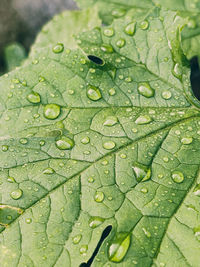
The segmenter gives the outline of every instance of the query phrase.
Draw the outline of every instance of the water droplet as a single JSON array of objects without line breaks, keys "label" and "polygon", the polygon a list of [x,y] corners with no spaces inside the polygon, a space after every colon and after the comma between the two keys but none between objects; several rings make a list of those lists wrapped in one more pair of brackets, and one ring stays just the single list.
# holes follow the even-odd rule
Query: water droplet
[{"label": "water droplet", "polygon": [[125,33],[131,36],[133,36],[135,33],[136,26],[136,22],[132,22],[128,24],[125,28]]},{"label": "water droplet", "polygon": [[81,142],[83,144],[88,144],[90,142],[90,138],[88,136],[83,138],[82,137]]},{"label": "water droplet", "polygon": [[188,25],[187,23],[188,28],[195,29],[197,25],[195,21],[196,20],[190,19],[189,18]]},{"label": "water droplet", "polygon": [[116,9],[112,11],[112,16],[113,16],[117,18],[124,16],[126,12],[127,11],[121,8],[118,9]]},{"label": "water droplet", "polygon": [[7,181],[11,183],[15,183],[16,182],[14,178],[10,176],[8,176]]},{"label": "water droplet", "polygon": [[27,218],[26,220],[25,218],[25,222],[28,224],[29,224],[33,221],[32,220],[31,218]]},{"label": "water droplet", "polygon": [[8,146],[6,145],[2,145],[2,151],[4,152],[8,151]]},{"label": "water droplet", "polygon": [[35,104],[40,103],[41,99],[39,94],[37,92],[33,92],[31,93],[27,96],[27,100],[31,103]]},{"label": "water droplet", "polygon": [[163,157],[163,161],[167,163],[168,161],[169,163],[169,158],[167,157]]},{"label": "water droplet", "polygon": [[109,89],[109,95],[112,96],[116,94],[116,90],[114,88],[110,88],[112,89]]},{"label": "water droplet", "polygon": [[140,83],[138,87],[138,92],[145,97],[150,98],[154,96],[155,92],[156,91],[152,88],[150,86],[148,83]]},{"label": "water droplet", "polygon": [[120,48],[124,47],[126,42],[125,39],[120,38],[116,43],[116,45]]},{"label": "water droplet", "polygon": [[148,193],[148,189],[147,188],[143,188],[142,187],[141,192],[145,194]]},{"label": "water droplet", "polygon": [[15,200],[19,199],[19,197],[20,199],[23,193],[24,192],[20,189],[15,189],[17,190],[12,191],[10,194],[11,197]]},{"label": "water droplet", "polygon": [[89,177],[88,180],[89,183],[93,183],[94,182],[94,178],[93,177]]},{"label": "water droplet", "polygon": [[181,139],[181,143],[185,145],[188,145],[192,143],[193,142],[193,138],[191,137],[185,137]]},{"label": "water droplet", "polygon": [[74,146],[74,141],[70,138],[66,136],[61,136],[56,142],[57,149],[58,148],[61,150],[69,150],[73,148]]},{"label": "water droplet", "polygon": [[172,97],[172,93],[169,91],[163,91],[162,94],[163,99],[168,100]]},{"label": "water droplet", "polygon": [[106,120],[103,125],[106,126],[113,126],[118,123],[118,121],[117,117],[113,116],[110,116],[106,118]]},{"label": "water droplet", "polygon": [[103,32],[105,36],[110,37],[112,37],[114,34],[114,29],[112,28],[108,28],[104,29],[104,32]]},{"label": "water droplet", "polygon": [[174,66],[173,70],[172,71],[173,74],[176,78],[181,79],[182,75],[182,71],[180,66],[177,62]]},{"label": "water droplet", "polygon": [[143,30],[144,30],[148,29],[149,25],[149,22],[145,20],[141,22],[139,27]]},{"label": "water droplet", "polygon": [[50,119],[55,119],[60,115],[61,111],[61,109],[59,105],[55,104],[47,104],[44,108],[44,114],[45,118]]},{"label": "water droplet", "polygon": [[20,143],[24,145],[28,143],[28,140],[25,138],[21,138],[19,141]]},{"label": "water droplet", "polygon": [[45,145],[45,141],[43,140],[42,140],[39,142],[40,146],[44,146]]},{"label": "water droplet", "polygon": [[102,44],[101,49],[103,52],[108,53],[113,53],[113,51],[114,51],[112,46],[108,44]]},{"label": "water droplet", "polygon": [[113,150],[111,149],[115,148],[116,145],[115,142],[111,141],[108,141],[104,143],[103,146],[104,148],[108,150]]},{"label": "water droplet", "polygon": [[102,96],[100,91],[97,87],[90,85],[87,87],[87,97],[93,101],[96,101],[102,98]]},{"label": "water droplet", "polygon": [[127,155],[123,153],[119,156],[123,159],[127,158]]},{"label": "water droplet", "polygon": [[200,196],[200,184],[197,184],[194,189],[193,191],[196,196]]},{"label": "water droplet", "polygon": [[63,52],[64,48],[64,45],[62,43],[58,43],[57,45],[52,48],[54,49],[52,49],[54,53],[59,53]]},{"label": "water droplet", "polygon": [[109,246],[108,252],[109,258],[109,260],[113,262],[117,262],[117,263],[122,261],[126,254],[129,248],[131,239],[130,234],[124,233],[117,233],[113,240]]},{"label": "water droplet", "polygon": [[175,183],[182,183],[184,181],[184,177],[183,173],[182,173],[178,171],[174,171],[173,173],[172,171],[172,178]]},{"label": "water droplet", "polygon": [[139,125],[148,124],[151,122],[152,122],[152,118],[150,116],[146,115],[142,115],[140,116],[136,119],[135,123]]},{"label": "water droplet", "polygon": [[50,167],[46,168],[44,171],[43,169],[43,174],[51,175],[52,174],[55,172],[54,169],[53,169]]},{"label": "water droplet", "polygon": [[96,202],[101,203],[104,199],[104,193],[100,191],[97,191],[95,194],[94,199]]},{"label": "water droplet", "polygon": [[142,228],[143,231],[145,235],[149,238],[151,237],[151,233],[144,228]]},{"label": "water droplet", "polygon": [[80,248],[80,252],[81,254],[85,254],[86,253],[88,249],[88,245],[82,245]]},{"label": "water droplet", "polygon": [[137,181],[139,182],[143,181],[142,182],[149,180],[151,177],[151,169],[149,168],[145,165],[135,162],[133,166],[132,166],[134,173],[135,176]]},{"label": "water droplet", "polygon": [[93,229],[94,229],[100,225],[106,220],[100,217],[92,217],[90,218],[88,224],[89,222],[89,227]]},{"label": "water droplet", "polygon": [[82,238],[82,235],[80,234],[73,237],[73,244],[78,244]]}]

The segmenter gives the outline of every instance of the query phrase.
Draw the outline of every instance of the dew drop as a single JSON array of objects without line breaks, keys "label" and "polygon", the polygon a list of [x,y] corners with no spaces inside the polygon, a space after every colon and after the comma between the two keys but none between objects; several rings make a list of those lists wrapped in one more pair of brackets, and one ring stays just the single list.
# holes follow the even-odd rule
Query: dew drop
[{"label": "dew drop", "polygon": [[145,165],[135,162],[132,167],[133,171],[137,181],[139,182],[143,181],[142,182],[149,180],[151,177],[151,169],[149,168]]},{"label": "dew drop", "polygon": [[89,222],[89,227],[93,229],[94,229],[100,225],[106,220],[100,217],[92,217],[90,218],[88,224]]},{"label": "dew drop", "polygon": [[73,244],[77,244],[81,241],[82,237],[82,235],[80,234],[75,236],[74,236],[72,240],[73,240]]},{"label": "dew drop", "polygon": [[74,147],[74,143],[73,139],[70,138],[66,136],[62,136],[56,141],[56,145],[58,149],[63,150],[69,150],[73,148]]},{"label": "dew drop", "polygon": [[114,29],[112,28],[108,28],[104,29],[104,32],[103,32],[105,36],[110,37],[112,37],[114,34]]},{"label": "dew drop", "polygon": [[116,145],[115,142],[111,141],[108,141],[104,143],[103,146],[106,150],[113,150],[111,149],[115,148]]},{"label": "dew drop", "polygon": [[92,177],[90,177],[87,179],[89,183],[93,183],[94,182],[94,178]]},{"label": "dew drop", "polygon": [[94,199],[96,202],[101,203],[104,199],[104,193],[100,191],[97,191],[95,194]]},{"label": "dew drop", "polygon": [[169,91],[166,91],[162,92],[162,98],[166,100],[168,100],[172,97],[172,93]]},{"label": "dew drop", "polygon": [[116,94],[116,90],[114,88],[110,88],[112,89],[109,89],[109,95],[112,96]]},{"label": "dew drop", "polygon": [[181,139],[181,143],[185,145],[188,145],[192,143],[193,142],[193,138],[191,137],[185,137]]},{"label": "dew drop", "polygon": [[150,232],[145,229],[147,228],[142,228],[143,231],[145,235],[149,238],[151,237],[151,233]]},{"label": "dew drop", "polygon": [[45,141],[43,140],[42,140],[39,142],[40,146],[44,146],[45,145]]},{"label": "dew drop", "polygon": [[148,29],[149,25],[149,22],[145,20],[141,22],[139,27],[143,30],[144,30]]},{"label": "dew drop", "polygon": [[35,104],[40,103],[41,99],[39,94],[37,92],[33,92],[31,93],[27,96],[27,100],[31,103]]},{"label": "dew drop", "polygon": [[7,181],[10,183],[15,183],[16,182],[14,178],[10,176],[8,176]]},{"label": "dew drop", "polygon": [[200,184],[197,184],[194,189],[193,191],[196,196],[200,196]]},{"label": "dew drop", "polygon": [[88,249],[88,245],[82,245],[80,248],[80,254],[85,254],[86,253]]},{"label": "dew drop", "polygon": [[16,200],[22,197],[23,193],[24,192],[20,189],[17,189],[13,191],[10,193],[10,195],[14,200]]},{"label": "dew drop", "polygon": [[116,9],[112,11],[112,16],[113,16],[117,18],[124,16],[126,12],[127,11],[121,8],[118,9]]},{"label": "dew drop", "polygon": [[140,83],[138,87],[138,92],[142,95],[147,98],[150,98],[154,96],[155,92],[156,91],[152,88],[150,86],[148,83]]},{"label": "dew drop", "polygon": [[52,51],[57,54],[58,53],[59,53],[63,52],[64,48],[64,45],[62,43],[58,43],[57,45],[53,47]]},{"label": "dew drop", "polygon": [[141,192],[145,194],[148,193],[148,189],[147,188],[143,188],[142,187]]},{"label": "dew drop", "polygon": [[174,66],[173,71],[172,69],[172,73],[176,78],[181,79],[182,75],[182,71],[180,66],[177,62]]},{"label": "dew drop", "polygon": [[82,144],[86,144],[90,143],[90,138],[88,136],[83,138],[82,137],[81,142]]},{"label": "dew drop", "polygon": [[125,39],[120,38],[116,43],[116,45],[120,48],[124,47],[126,42]]},{"label": "dew drop", "polygon": [[25,138],[21,138],[19,141],[20,143],[24,145],[28,143],[28,140]]},{"label": "dew drop", "polygon": [[151,122],[152,122],[152,118],[150,116],[146,115],[142,115],[140,116],[136,119],[135,123],[139,125],[148,124]]},{"label": "dew drop", "polygon": [[97,87],[90,85],[87,87],[87,96],[90,100],[95,101],[96,101],[102,98],[101,92],[100,91]]},{"label": "dew drop", "polygon": [[108,251],[109,259],[109,260],[113,262],[117,262],[117,263],[122,261],[126,254],[129,248],[131,239],[130,234],[124,233],[117,233],[112,242],[110,243]]},{"label": "dew drop", "polygon": [[29,224],[33,221],[32,220],[31,218],[27,218],[26,220],[25,218],[25,222],[28,224]]},{"label": "dew drop", "polygon": [[108,44],[102,44],[101,49],[103,52],[108,53],[113,53],[113,51],[114,51],[112,46]]},{"label": "dew drop", "polygon": [[183,173],[182,173],[178,171],[174,171],[173,173],[172,171],[172,178],[175,183],[182,183],[184,181],[184,177]]},{"label": "dew drop", "polygon": [[56,119],[60,114],[61,113],[61,109],[59,105],[55,104],[47,104],[44,108],[44,114],[45,118],[49,119],[53,120],[51,119]]},{"label": "dew drop", "polygon": [[8,151],[8,146],[6,145],[2,145],[2,151],[4,152]]},{"label": "dew drop", "polygon": [[103,125],[105,126],[109,126],[109,127],[113,126],[118,123],[118,118],[114,116],[110,116],[106,118],[106,120]]},{"label": "dew drop", "polygon": [[127,35],[133,36],[135,33],[136,26],[136,22],[132,22],[128,24],[125,28],[125,30],[124,30]]},{"label": "dew drop", "polygon": [[52,174],[56,171],[50,167],[46,168],[44,171],[43,169],[43,174],[51,175]]}]

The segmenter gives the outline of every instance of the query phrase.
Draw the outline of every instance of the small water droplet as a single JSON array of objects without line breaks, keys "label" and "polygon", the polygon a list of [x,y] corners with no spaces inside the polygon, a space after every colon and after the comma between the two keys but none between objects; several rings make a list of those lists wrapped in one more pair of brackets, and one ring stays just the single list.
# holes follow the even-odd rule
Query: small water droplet
[{"label": "small water droplet", "polygon": [[108,249],[109,260],[113,262],[117,262],[117,263],[122,261],[126,254],[129,248],[131,239],[130,234],[124,233],[117,233],[116,235],[111,242]]},{"label": "small water droplet", "polygon": [[58,43],[57,45],[53,47],[52,51],[55,53],[59,53],[63,52],[64,48],[64,45],[62,43]]},{"label": "small water droplet", "polygon": [[109,127],[113,126],[118,123],[118,118],[114,116],[110,116],[106,118],[106,120],[103,125],[105,126],[109,126]]},{"label": "small water droplet", "polygon": [[127,158],[127,155],[123,153],[119,156],[123,159]]},{"label": "small water droplet", "polygon": [[147,228],[142,228],[143,231],[145,235],[149,238],[151,237],[151,233],[150,232],[145,229]]},{"label": "small water droplet", "polygon": [[111,141],[108,141],[104,143],[103,146],[106,150],[113,150],[111,149],[115,148],[116,145],[115,142]]},{"label": "small water droplet", "polygon": [[172,73],[176,78],[181,79],[182,75],[182,71],[180,65],[181,64],[176,63],[174,66],[173,71],[172,69]]},{"label": "small water droplet", "polygon": [[2,151],[4,152],[8,151],[8,148],[10,148],[6,145],[2,145]]},{"label": "small water droplet", "polygon": [[166,100],[168,100],[172,97],[172,93],[169,91],[163,91],[162,94],[162,98]]},{"label": "small water droplet", "polygon": [[114,51],[112,46],[108,44],[102,44],[101,49],[103,52],[108,53],[113,53],[113,51]]},{"label": "small water droplet", "polygon": [[196,196],[200,196],[200,184],[197,184],[194,189],[193,191]]},{"label": "small water droplet", "polygon": [[33,221],[32,220],[31,218],[27,218],[26,220],[25,218],[25,222],[28,224],[29,224]]},{"label": "small water droplet", "polygon": [[82,144],[86,144],[90,143],[90,138],[87,136],[83,138],[82,137],[81,142]]},{"label": "small water droplet", "polygon": [[112,96],[116,94],[116,90],[114,88],[110,88],[112,89],[109,89],[109,95]]},{"label": "small water droplet", "polygon": [[44,146],[45,145],[45,141],[43,140],[42,140],[39,142],[40,146]]},{"label": "small water droplet", "polygon": [[192,143],[193,142],[193,138],[191,137],[185,137],[181,139],[181,143],[185,145],[188,145]]},{"label": "small water droplet", "polygon": [[14,200],[17,200],[22,197],[23,193],[24,192],[20,189],[17,189],[13,191],[10,193],[10,195]]},{"label": "small water droplet", "polygon": [[114,9],[112,12],[112,17],[113,15],[116,19],[117,18],[121,17],[125,15],[126,11],[125,9],[120,8],[118,9]]},{"label": "small water droplet", "polygon": [[46,168],[44,171],[43,169],[43,174],[51,175],[52,174],[56,171],[50,167]]},{"label": "small water droplet", "polygon": [[50,119],[55,119],[60,115],[61,111],[61,109],[59,105],[55,104],[47,104],[44,108],[44,114],[45,118]]},{"label": "small water droplet", "polygon": [[92,217],[90,218],[88,224],[89,222],[89,227],[93,229],[94,229],[100,225],[106,220],[100,217]]},{"label": "small water droplet", "polygon": [[151,177],[151,169],[145,165],[141,164],[137,162],[135,162],[132,167],[133,171],[137,181],[139,182],[143,181],[142,182],[149,180]]},{"label": "small water droplet", "polygon": [[41,99],[39,94],[37,92],[33,92],[31,93],[27,96],[27,100],[31,103],[35,104],[40,103]]},{"label": "small water droplet", "polygon": [[101,203],[104,199],[104,193],[100,191],[97,191],[95,194],[94,199],[96,202]]},{"label": "small water droplet", "polygon": [[172,171],[172,178],[175,183],[182,183],[184,181],[184,177],[183,173],[182,173],[178,171],[174,171],[173,173]]},{"label": "small water droplet", "polygon": [[104,29],[104,32],[103,32],[105,36],[110,37],[112,37],[114,34],[114,29],[112,28],[108,28]]},{"label": "small water droplet", "polygon": [[10,176],[8,176],[7,181],[10,183],[15,183],[16,182],[14,178]]},{"label": "small water droplet", "polygon": [[21,138],[19,141],[20,143],[24,145],[28,143],[28,140],[25,138]]},{"label": "small water droplet", "polygon": [[89,183],[93,183],[94,182],[94,178],[92,177],[90,177],[87,179]]},{"label": "small water droplet", "polygon": [[72,240],[73,240],[73,244],[78,244],[82,238],[82,235],[80,234],[75,236],[74,236]]},{"label": "small water droplet", "polygon": [[140,116],[136,119],[135,123],[139,125],[148,124],[151,122],[152,122],[152,118],[150,116],[146,115],[142,115]]},{"label": "small water droplet", "polygon": [[116,43],[116,45],[120,48],[124,47],[126,42],[125,39],[120,38]]},{"label": "small water droplet", "polygon": [[86,254],[86,253],[88,249],[88,245],[82,245],[80,248],[80,253],[82,254]]},{"label": "small water droplet", "polygon": [[140,83],[138,87],[138,92],[145,97],[150,98],[154,96],[155,92],[156,91],[152,88],[150,86],[148,83]]},{"label": "small water droplet", "polygon": [[124,32],[125,30],[125,33],[131,36],[133,36],[135,33],[136,26],[136,22],[132,22],[130,23],[126,26]]},{"label": "small water droplet", "polygon": [[87,87],[87,97],[93,101],[96,101],[102,98],[102,96],[100,91],[97,87],[90,85]]},{"label": "small water droplet", "polygon": [[145,20],[141,22],[139,26],[142,30],[144,30],[148,29],[149,25],[149,22]]},{"label": "small water droplet", "polygon": [[148,193],[148,189],[146,188],[141,188],[141,192],[145,194]]},{"label": "small water droplet", "polygon": [[66,136],[61,136],[56,142],[57,149],[58,148],[61,150],[69,150],[73,148],[74,147],[74,143],[73,139],[70,138]]},{"label": "small water droplet", "polygon": [[197,25],[195,21],[196,20],[190,19],[189,18],[188,25],[187,23],[188,28],[193,29],[195,29]]}]

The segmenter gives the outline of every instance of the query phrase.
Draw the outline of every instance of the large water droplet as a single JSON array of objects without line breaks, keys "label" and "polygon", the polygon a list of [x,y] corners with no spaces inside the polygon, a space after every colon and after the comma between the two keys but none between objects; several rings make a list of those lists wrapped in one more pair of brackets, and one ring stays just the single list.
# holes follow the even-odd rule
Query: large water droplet
[{"label": "large water droplet", "polygon": [[172,171],[172,178],[175,183],[182,183],[184,181],[184,177],[183,173],[182,173],[178,171],[174,171],[173,173]]},{"label": "large water droplet", "polygon": [[142,115],[140,116],[136,119],[135,123],[139,125],[148,124],[151,122],[152,122],[152,118],[150,116],[146,115]]},{"label": "large water droplet", "polygon": [[104,199],[104,193],[100,191],[97,191],[95,194],[94,199],[96,202],[101,203]]},{"label": "large water droplet", "polygon": [[100,91],[97,87],[90,85],[87,87],[87,97],[93,101],[96,101],[102,98],[102,96]]},{"label": "large water droplet", "polygon": [[74,236],[72,240],[73,240],[73,244],[78,244],[82,238],[82,235],[80,234],[75,236]]},{"label": "large water droplet", "polygon": [[73,148],[74,147],[74,143],[73,139],[70,138],[66,136],[61,136],[56,142],[57,149],[58,148],[61,150],[69,150]]},{"label": "large water droplet", "polygon": [[150,98],[154,96],[155,92],[156,91],[152,88],[150,86],[148,83],[140,83],[138,87],[138,89],[139,93],[145,97]]},{"label": "large water droplet", "polygon": [[54,53],[59,53],[63,52],[64,48],[64,45],[62,43],[58,43],[57,45],[52,48],[54,49],[52,49]]},{"label": "large water droplet", "polygon": [[37,92],[33,92],[31,93],[27,96],[27,100],[31,103],[35,104],[40,103],[41,99],[39,94]]},{"label": "large water droplet", "polygon": [[120,48],[124,47],[126,42],[125,39],[120,38],[116,43],[116,45]]},{"label": "large water droplet", "polygon": [[103,32],[105,36],[110,37],[112,37],[114,34],[114,29],[112,28],[108,28],[104,29],[104,32]]},{"label": "large water droplet", "polygon": [[92,217],[90,218],[88,223],[89,223],[90,228],[94,229],[100,225],[106,220],[100,217]]},{"label": "large water droplet", "polygon": [[46,168],[44,171],[43,169],[43,174],[51,175],[52,174],[56,171],[50,167]]},{"label": "large water droplet", "polygon": [[181,139],[181,143],[185,145],[188,145],[192,143],[193,142],[193,138],[191,137],[185,137]]},{"label": "large water droplet", "polygon": [[55,119],[60,115],[61,109],[59,105],[55,104],[47,104],[44,108],[44,114],[45,118],[50,119]]},{"label": "large water droplet", "polygon": [[111,149],[115,148],[116,145],[115,142],[111,141],[108,141],[104,143],[103,146],[104,148],[108,150],[113,150]]},{"label": "large water droplet", "polygon": [[20,199],[23,194],[23,191],[21,189],[17,189],[13,191],[10,193],[10,196],[15,200],[19,199],[19,197]]},{"label": "large water droplet", "polygon": [[137,181],[139,182],[143,181],[142,182],[149,180],[151,177],[151,169],[145,165],[135,162],[132,167]]},{"label": "large water droplet", "polygon": [[130,23],[126,26],[124,32],[125,30],[125,33],[131,36],[133,36],[135,33],[136,26],[136,22],[132,22]]},{"label": "large water droplet", "polygon": [[103,52],[108,53],[113,53],[113,51],[114,51],[112,46],[108,44],[102,44],[101,49]]},{"label": "large water droplet", "polygon": [[106,120],[103,125],[106,126],[111,126],[109,127],[113,126],[118,123],[118,118],[114,116],[110,116],[106,118]]},{"label": "large water droplet", "polygon": [[129,248],[131,239],[130,234],[124,233],[117,233],[110,245],[109,248],[108,253],[110,261],[115,262],[121,262],[125,256]]}]

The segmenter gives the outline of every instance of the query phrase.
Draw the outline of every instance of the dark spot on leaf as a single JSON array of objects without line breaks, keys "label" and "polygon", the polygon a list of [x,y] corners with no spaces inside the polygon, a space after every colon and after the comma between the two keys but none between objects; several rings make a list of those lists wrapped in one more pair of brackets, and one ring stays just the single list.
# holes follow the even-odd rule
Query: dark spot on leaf
[{"label": "dark spot on leaf", "polygon": [[200,71],[198,62],[198,58],[197,57],[193,57],[195,58],[192,58],[190,62],[191,66],[191,75],[190,79],[191,79],[192,90],[195,97],[199,100],[200,100]]},{"label": "dark spot on leaf", "polygon": [[89,60],[98,65],[104,65],[104,61],[100,58],[93,55],[89,55],[88,58]]},{"label": "dark spot on leaf", "polygon": [[91,257],[88,261],[87,263],[83,263],[78,267],[90,267],[101,246],[106,237],[109,235],[112,229],[112,226],[110,225],[105,228],[99,241],[96,248],[95,249]]}]

